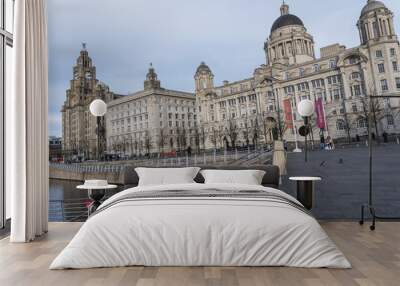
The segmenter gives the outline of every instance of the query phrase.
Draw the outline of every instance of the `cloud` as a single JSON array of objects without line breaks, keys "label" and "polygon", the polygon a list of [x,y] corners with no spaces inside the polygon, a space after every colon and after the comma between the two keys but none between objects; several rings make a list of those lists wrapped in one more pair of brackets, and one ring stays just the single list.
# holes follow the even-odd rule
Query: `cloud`
[{"label": "cloud", "polygon": [[[87,42],[89,53],[97,68],[97,77],[110,86],[113,91],[124,94],[141,89],[149,63],[153,62],[163,86],[169,88],[190,91],[194,89],[193,74],[201,61],[206,61],[213,71],[216,84],[220,84],[225,79],[232,81],[247,78],[252,75],[254,68],[265,62],[263,47],[264,42],[268,36],[273,22],[279,15],[280,0],[205,0],[199,1],[177,0],[112,0],[48,0],[49,52],[50,112],[59,112],[72,75],[72,68],[79,54],[82,42]],[[320,47],[339,42],[350,48],[359,44],[359,38],[356,24],[361,10],[367,0],[353,1],[344,0],[330,1],[301,0],[289,0],[290,11],[300,17],[314,38],[317,54]],[[385,4],[396,14],[400,9],[400,0],[386,0]],[[55,122],[52,131],[61,133]],[[400,21],[396,19],[397,31],[400,31]]]}]

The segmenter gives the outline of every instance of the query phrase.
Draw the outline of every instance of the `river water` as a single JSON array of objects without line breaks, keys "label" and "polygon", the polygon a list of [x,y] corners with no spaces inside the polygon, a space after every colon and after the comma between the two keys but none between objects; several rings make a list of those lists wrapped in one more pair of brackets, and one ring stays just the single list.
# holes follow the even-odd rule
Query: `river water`
[{"label": "river water", "polygon": [[[49,221],[84,221],[87,217],[87,206],[90,202],[88,195],[86,190],[80,190],[76,189],[76,186],[81,184],[84,182],[75,181],[63,180],[49,179]],[[120,187],[114,190],[106,192],[106,197],[108,197],[123,189]]]}]

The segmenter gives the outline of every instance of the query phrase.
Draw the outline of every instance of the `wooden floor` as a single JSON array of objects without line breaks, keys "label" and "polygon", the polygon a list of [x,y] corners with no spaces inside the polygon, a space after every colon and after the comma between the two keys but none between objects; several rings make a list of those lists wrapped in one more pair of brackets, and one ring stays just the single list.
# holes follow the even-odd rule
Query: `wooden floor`
[{"label": "wooden floor", "polygon": [[275,268],[196,267],[180,268],[133,267],[125,268],[54,271],[48,270],[48,266],[81,226],[81,223],[50,223],[50,230],[48,235],[30,244],[10,244],[7,238],[0,241],[0,286],[15,286],[19,285],[40,286],[51,285],[55,286],[96,285],[169,286],[191,285],[202,286],[222,285],[231,286],[256,286],[271,285],[275,286],[284,285],[292,286],[313,285],[344,285],[348,286],[355,285],[367,286],[376,285],[388,286],[400,284],[400,223],[396,222],[384,223],[379,223],[375,232],[369,231],[368,225],[360,226],[354,222],[327,222],[321,224],[354,266],[352,270],[315,269]]}]

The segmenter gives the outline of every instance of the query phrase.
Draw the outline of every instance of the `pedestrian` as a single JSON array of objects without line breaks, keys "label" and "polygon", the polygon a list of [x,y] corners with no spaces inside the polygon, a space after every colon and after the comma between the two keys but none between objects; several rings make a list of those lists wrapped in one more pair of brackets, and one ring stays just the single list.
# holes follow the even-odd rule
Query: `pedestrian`
[{"label": "pedestrian", "polygon": [[328,150],[332,150],[333,148],[333,142],[331,137],[329,136],[327,136],[327,140],[326,138]]},{"label": "pedestrian", "polygon": [[384,143],[388,143],[388,133],[384,132],[383,133],[382,135],[384,139]]},{"label": "pedestrian", "polygon": [[191,146],[188,146],[187,151],[188,158],[189,156],[190,158],[192,153]]},{"label": "pedestrian", "polygon": [[325,140],[324,135],[322,132],[320,135],[320,149],[323,150],[325,149]]}]

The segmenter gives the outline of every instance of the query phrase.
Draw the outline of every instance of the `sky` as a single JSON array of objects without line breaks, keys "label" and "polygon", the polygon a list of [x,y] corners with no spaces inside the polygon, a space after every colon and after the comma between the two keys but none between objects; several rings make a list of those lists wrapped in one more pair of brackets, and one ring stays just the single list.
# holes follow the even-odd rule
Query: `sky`
[{"label": "sky", "polygon": [[[117,0],[49,0],[47,4],[48,16],[49,62],[49,135],[61,136],[61,110],[72,75],[72,70],[84,42],[97,70],[97,78],[108,85],[113,93],[126,94],[143,89],[143,83],[150,61],[155,68],[162,86],[166,88],[194,92],[194,72],[202,60],[209,65],[215,76],[214,80],[216,85],[220,85],[223,80],[233,81],[251,77],[255,68],[265,63],[264,43],[269,35],[272,24],[280,15],[281,0]],[[325,46],[336,43],[342,44],[349,48],[359,45],[359,36],[356,24],[362,8],[368,0],[285,0],[290,7],[290,13],[299,16],[303,21],[308,31],[314,38],[316,51]],[[400,12],[400,0],[382,0],[395,14],[396,33],[400,31],[400,20],[396,17]]]}]

